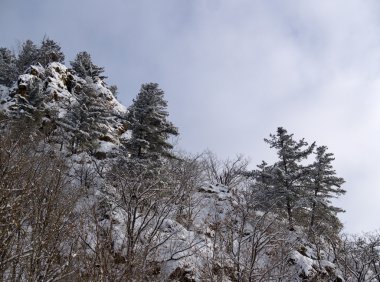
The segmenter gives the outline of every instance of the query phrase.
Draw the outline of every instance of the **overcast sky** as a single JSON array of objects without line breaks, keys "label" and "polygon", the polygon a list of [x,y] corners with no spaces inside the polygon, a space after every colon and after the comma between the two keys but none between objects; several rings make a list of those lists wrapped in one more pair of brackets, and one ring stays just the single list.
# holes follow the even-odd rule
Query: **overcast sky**
[{"label": "overcast sky", "polygon": [[0,0],[0,46],[17,49],[18,43],[28,39],[39,43],[45,34],[61,44],[68,63],[80,51],[88,51],[96,64],[105,67],[109,83],[119,86],[119,100],[128,107],[143,82],[157,82],[165,92],[169,105],[170,118],[180,128],[180,146],[190,152],[199,152],[209,148],[223,158],[241,153],[251,158],[252,167],[264,160],[273,160],[273,153],[262,140],[282,125],[296,137],[327,146],[336,156],[335,167],[339,176],[344,177],[347,182],[344,187],[348,192],[338,203],[347,211],[341,218],[348,232],[370,231],[380,228],[380,187],[378,179],[380,171],[380,2],[373,0],[317,0],[313,1],[271,0],[157,0],[67,0],[63,1],[43,0]]}]

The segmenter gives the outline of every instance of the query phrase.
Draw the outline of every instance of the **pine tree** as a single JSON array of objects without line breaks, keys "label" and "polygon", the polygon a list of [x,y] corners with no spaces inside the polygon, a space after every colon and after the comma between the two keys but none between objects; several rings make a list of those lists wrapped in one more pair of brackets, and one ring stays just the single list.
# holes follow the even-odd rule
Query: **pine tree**
[{"label": "pine tree", "polygon": [[264,162],[255,173],[256,177],[256,185],[262,191],[270,205],[280,206],[280,209],[286,212],[290,231],[294,229],[294,210],[302,206],[307,193],[305,180],[308,174],[308,167],[303,166],[302,161],[308,157],[314,151],[315,143],[310,145],[302,139],[298,141],[293,140],[293,134],[288,134],[284,128],[278,127],[276,135],[270,135],[270,139],[264,139],[271,147],[277,150],[278,161],[271,166]]},{"label": "pine tree", "polygon": [[337,220],[336,215],[339,212],[343,212],[343,210],[332,205],[331,199],[339,196],[345,194],[345,190],[341,188],[342,184],[345,182],[343,178],[337,177],[334,169],[331,163],[335,159],[333,154],[327,152],[327,146],[321,146],[316,148],[316,159],[312,166],[309,181],[310,179],[310,200],[311,204],[310,225],[310,231],[314,231],[316,227],[323,225],[336,225]]},{"label": "pine tree", "polygon": [[18,71],[17,73],[16,60],[15,56],[9,49],[5,48],[0,48],[0,83],[9,87],[17,79]]},{"label": "pine tree", "polygon": [[18,119],[29,119],[33,121],[37,124],[40,125],[43,116],[46,109],[44,102],[43,88],[42,83],[39,79],[31,81],[29,85],[26,86],[26,94],[22,95],[18,93],[15,96],[16,102],[11,108],[10,114],[13,118]]},{"label": "pine tree", "polygon": [[132,156],[141,159],[152,159],[156,160],[163,156],[169,157],[173,155],[168,151],[174,147],[168,141],[169,136],[178,136],[178,129],[170,122],[166,119],[169,115],[167,111],[167,102],[164,98],[164,91],[162,91],[156,83],[149,83],[147,84],[143,84],[139,93],[128,110],[127,120],[132,134],[126,145]]},{"label": "pine tree", "polygon": [[107,77],[101,74],[104,72],[104,68],[93,64],[90,54],[84,51],[77,54],[75,60],[70,62],[70,63],[73,69],[79,77],[83,78],[90,77],[94,80],[97,76],[98,77],[103,80],[107,78]]},{"label": "pine tree", "polygon": [[26,69],[32,65],[36,65],[38,63],[39,59],[39,50],[35,44],[31,40],[27,40],[22,44],[20,53],[19,54],[17,60],[17,64],[18,72],[20,73],[24,73]]},{"label": "pine tree", "polygon": [[113,114],[112,110],[107,108],[107,100],[97,92],[93,84],[92,80],[88,78],[88,82],[80,93],[76,94],[77,102],[70,107],[68,114],[59,121],[59,124],[65,128],[70,141],[69,148],[73,154],[86,150],[93,153],[97,147],[99,138],[104,137],[112,126],[112,124],[116,118]]},{"label": "pine tree", "polygon": [[41,43],[41,47],[39,50],[39,61],[42,65],[42,66],[46,67],[49,63],[54,62],[64,63],[65,57],[62,51],[61,52],[61,47],[54,41],[48,38],[44,38]]}]

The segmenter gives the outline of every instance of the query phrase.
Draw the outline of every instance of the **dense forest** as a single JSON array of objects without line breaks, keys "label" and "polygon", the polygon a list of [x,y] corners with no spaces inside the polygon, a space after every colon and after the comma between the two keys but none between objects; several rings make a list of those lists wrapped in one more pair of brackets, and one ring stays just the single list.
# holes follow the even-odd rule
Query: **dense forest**
[{"label": "dense forest", "polygon": [[46,36],[38,45],[27,39],[16,53],[3,46],[0,51],[0,281],[380,281],[380,233],[350,235],[342,233],[343,227],[338,215],[345,210],[334,205],[334,199],[346,193],[343,180],[334,169],[334,155],[326,146],[300,139],[280,126],[263,141],[278,155],[274,163],[263,162],[250,171],[248,158],[240,154],[224,160],[208,150],[195,155],[179,150],[169,141],[181,132],[170,120],[165,93],[157,83],[144,83],[130,106],[126,108],[117,101],[117,86],[107,84],[104,68],[96,65],[87,51],[80,52],[66,67],[65,57],[58,43]]}]

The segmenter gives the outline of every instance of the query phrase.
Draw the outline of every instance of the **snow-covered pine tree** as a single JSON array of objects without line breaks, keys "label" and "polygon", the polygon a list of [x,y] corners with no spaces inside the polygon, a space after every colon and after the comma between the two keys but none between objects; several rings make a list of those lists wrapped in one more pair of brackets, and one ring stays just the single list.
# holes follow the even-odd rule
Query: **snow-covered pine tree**
[{"label": "snow-covered pine tree", "polygon": [[277,151],[278,161],[269,166],[264,162],[255,173],[256,177],[256,184],[269,202],[268,205],[279,206],[280,209],[286,213],[290,230],[294,230],[294,209],[302,206],[302,202],[305,198],[307,193],[305,179],[307,177],[309,168],[304,166],[301,162],[305,159],[312,153],[316,143],[310,145],[302,139],[298,141],[293,140],[293,134],[288,134],[284,128],[279,127],[276,134],[271,134],[269,139],[264,139],[269,145]]},{"label": "snow-covered pine tree", "polygon": [[139,93],[128,110],[127,120],[131,131],[131,137],[127,142],[126,146],[132,157],[132,158],[156,160],[163,156],[166,157],[171,157],[170,149],[174,148],[168,140],[169,136],[178,136],[178,130],[171,122],[167,120],[169,114],[167,111],[167,102],[164,98],[164,91],[160,89],[158,83],[148,83],[142,85]]},{"label": "snow-covered pine tree", "polygon": [[48,110],[45,106],[44,101],[43,88],[42,81],[37,78],[30,81],[30,84],[25,86],[25,95],[18,93],[15,96],[15,103],[10,109],[9,113],[12,118],[17,119],[28,119],[34,122],[36,125],[41,126],[42,124],[42,119],[46,113],[47,114]]},{"label": "snow-covered pine tree", "polygon": [[80,93],[76,94],[77,102],[71,106],[66,116],[63,117],[58,123],[65,128],[69,137],[70,142],[69,146],[70,150],[73,154],[86,150],[93,153],[98,145],[99,138],[105,137],[108,131],[111,127],[116,118],[111,110],[107,106],[107,100],[99,94],[91,78],[87,78],[87,84],[84,85]]},{"label": "snow-covered pine tree", "polygon": [[26,69],[32,65],[36,65],[38,63],[39,59],[39,50],[37,46],[31,40],[27,40],[22,44],[21,49],[18,55],[17,61],[17,65],[18,71],[20,74],[24,73]]},{"label": "snow-covered pine tree", "polygon": [[346,191],[340,187],[345,182],[343,178],[336,176],[336,172],[333,168],[332,163],[335,159],[332,153],[327,152],[328,148],[325,146],[319,146],[316,150],[316,159],[311,168],[312,168],[309,175],[310,186],[310,199],[311,209],[309,230],[314,232],[318,229],[323,229],[323,227],[333,228],[341,227],[336,225],[339,221],[336,215],[340,212],[345,212],[340,208],[332,206],[331,199],[343,195]]},{"label": "snow-covered pine tree", "polygon": [[94,80],[97,76],[98,77],[103,80],[108,77],[102,75],[104,72],[104,68],[98,66],[93,63],[90,54],[84,51],[77,54],[74,60],[70,62],[72,68],[76,73],[79,77],[83,78],[90,77]]},{"label": "snow-covered pine tree", "polygon": [[16,60],[15,56],[9,49],[5,48],[0,48],[0,84],[10,87],[17,78],[18,73],[17,72]]},{"label": "snow-covered pine tree", "polygon": [[64,63],[65,57],[62,51],[61,52],[61,47],[54,41],[47,37],[42,40],[41,46],[39,50],[39,61],[42,65],[42,66],[46,67],[49,63],[54,62]]}]

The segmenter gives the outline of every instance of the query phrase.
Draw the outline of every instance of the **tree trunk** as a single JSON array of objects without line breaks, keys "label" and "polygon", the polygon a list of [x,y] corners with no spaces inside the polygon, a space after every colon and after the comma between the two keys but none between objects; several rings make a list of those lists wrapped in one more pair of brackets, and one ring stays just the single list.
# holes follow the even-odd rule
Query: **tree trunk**
[{"label": "tree trunk", "polygon": [[290,231],[294,231],[293,215],[292,210],[292,209],[289,197],[287,197],[287,211],[288,219],[289,229]]}]

